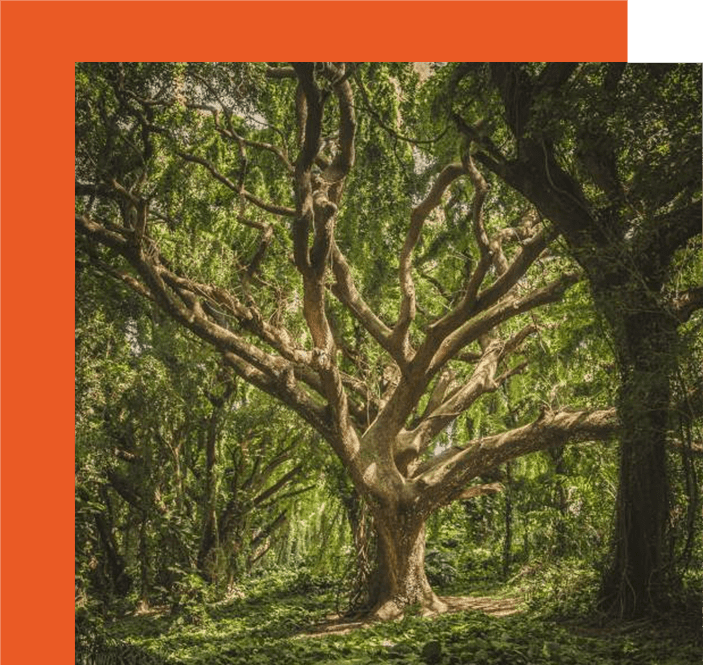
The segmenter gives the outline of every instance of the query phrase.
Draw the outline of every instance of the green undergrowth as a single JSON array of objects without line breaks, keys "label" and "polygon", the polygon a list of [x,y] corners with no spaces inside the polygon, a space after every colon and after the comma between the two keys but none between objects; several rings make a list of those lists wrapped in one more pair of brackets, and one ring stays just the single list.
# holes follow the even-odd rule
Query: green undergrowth
[{"label": "green undergrowth", "polygon": [[[524,611],[508,617],[493,617],[477,611],[466,611],[427,619],[410,615],[399,621],[371,624],[344,634],[313,635],[309,632],[335,610],[335,592],[325,581],[306,574],[260,580],[251,584],[240,597],[207,606],[194,620],[172,615],[128,616],[105,623],[97,651],[122,657],[127,662],[161,665],[281,665],[306,664],[371,665],[377,663],[444,665],[617,665],[699,665],[703,660],[700,637],[691,625],[674,619],[666,623],[615,623],[593,614],[585,615],[585,601],[579,598],[578,576],[568,581],[577,589],[570,606],[560,594],[557,573],[553,571],[532,582],[542,584],[542,592],[527,593],[527,580],[518,578],[500,595],[511,595],[523,584]],[[593,584],[587,574],[580,581],[583,596]]]}]

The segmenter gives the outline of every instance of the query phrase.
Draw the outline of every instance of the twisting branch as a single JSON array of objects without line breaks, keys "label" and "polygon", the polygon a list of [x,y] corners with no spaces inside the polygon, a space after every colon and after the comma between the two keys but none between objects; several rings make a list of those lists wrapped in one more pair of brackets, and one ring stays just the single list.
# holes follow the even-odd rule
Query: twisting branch
[{"label": "twisting branch", "polygon": [[401,433],[399,440],[403,448],[411,448],[418,454],[423,452],[434,438],[467,409],[482,395],[496,390],[509,378],[525,368],[525,364],[519,365],[496,378],[498,366],[503,360],[517,349],[528,336],[536,331],[536,326],[530,324],[522,329],[506,342],[496,340],[489,344],[468,381],[460,388],[439,403],[421,419],[419,424],[411,431]]},{"label": "twisting branch", "polygon": [[[295,365],[283,358],[281,353],[274,355],[268,354],[231,331],[213,322],[206,314],[193,283],[175,275],[161,265],[150,263],[150,258],[134,247],[121,235],[83,216],[76,216],[76,224],[79,231],[110,247],[127,259],[141,277],[145,288],[171,317],[221,352],[228,365],[232,367],[238,375],[289,405],[328,439],[331,435],[325,412],[303,389],[297,386],[294,378]],[[263,326],[252,328],[261,334],[268,329],[268,341],[282,352],[281,340],[276,340],[271,329]]]},{"label": "twisting branch", "polygon": [[416,315],[415,289],[411,273],[412,261],[412,254],[419,240],[423,226],[428,216],[440,203],[443,195],[449,186],[459,177],[465,173],[465,167],[459,164],[450,164],[444,168],[435,181],[426,197],[412,211],[408,232],[400,255],[399,274],[400,287],[402,296],[398,320],[393,330],[392,337],[392,343],[397,346],[398,354],[408,360],[410,353],[408,334],[409,328]]},{"label": "twisting branch", "polygon": [[348,262],[335,242],[332,252],[332,267],[335,280],[332,286],[332,292],[339,301],[344,304],[382,348],[388,352],[399,364],[405,365],[405,358],[397,352],[397,348],[390,340],[392,330],[373,311],[364,300],[360,294],[354,282]]},{"label": "twisting branch", "polygon": [[425,340],[419,349],[413,361],[417,372],[423,372],[427,370],[435,354],[446,336],[468,318],[477,293],[486,275],[491,263],[491,254],[487,235],[483,223],[483,208],[488,191],[488,186],[485,180],[473,163],[471,156],[467,153],[462,158],[461,173],[468,173],[474,188],[471,210],[473,232],[477,243],[480,249],[480,260],[467,282],[461,300],[453,309],[429,326]]},{"label": "twisting branch", "polygon": [[[324,395],[328,403],[343,450],[340,454],[349,461],[358,447],[358,440],[350,414],[350,407],[341,373],[338,369],[334,336],[325,312],[326,280],[334,246],[334,226],[337,214],[337,205],[329,198],[339,199],[343,182],[354,161],[354,119],[352,109],[351,88],[340,72],[326,65],[316,65],[312,63],[293,63],[299,83],[296,105],[301,146],[295,168],[296,214],[293,232],[295,264],[303,280],[303,314],[313,342],[312,366],[319,376]],[[320,140],[326,94],[318,87],[315,76],[317,70],[332,80],[339,104],[340,142],[341,148],[337,157],[321,176],[313,176],[312,169],[320,150]],[[310,230],[314,233],[312,245],[309,249]]]},{"label": "twisting branch", "polygon": [[211,174],[216,179],[232,191],[243,196],[248,201],[260,208],[270,213],[282,216],[295,217],[296,213],[293,209],[283,206],[267,203],[244,189],[219,172],[217,168],[208,159],[191,154],[177,151],[177,155],[186,161],[196,163],[206,168]]},{"label": "twisting branch", "polygon": [[324,171],[322,176],[325,181],[331,185],[329,199],[338,205],[341,197],[343,180],[348,174],[353,166],[355,159],[355,140],[356,124],[353,103],[353,95],[350,83],[344,76],[344,70],[342,70],[333,82],[335,94],[338,100],[340,117],[339,130],[339,149],[333,161]]}]

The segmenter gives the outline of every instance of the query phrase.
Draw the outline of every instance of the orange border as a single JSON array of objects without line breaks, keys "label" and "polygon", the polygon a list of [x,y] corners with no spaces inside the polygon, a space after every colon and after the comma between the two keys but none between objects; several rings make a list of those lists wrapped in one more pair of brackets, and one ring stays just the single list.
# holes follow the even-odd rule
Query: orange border
[{"label": "orange border", "polygon": [[492,60],[496,61],[587,60],[627,60],[627,1],[619,0],[595,2],[591,0],[516,0],[432,1],[390,1],[356,2],[340,0],[333,2],[138,2],[61,2],[3,3],[8,21],[24,19],[32,34],[19,36],[18,42],[37,43],[43,56],[52,48],[52,58],[107,60],[116,59],[151,60],[199,59],[218,60],[242,59],[255,60],[291,59],[291,51],[300,60],[334,52],[337,59],[396,60]]},{"label": "orange border", "polygon": [[78,60],[283,60],[327,57],[339,60],[626,60],[627,2],[508,1],[504,2],[341,2],[311,3],[285,2],[3,2],[1,8],[2,50],[2,341],[2,639],[0,659],[7,663],[72,663],[73,623],[70,601],[73,583],[73,334],[74,294],[73,233],[71,224],[73,159],[73,63]]}]

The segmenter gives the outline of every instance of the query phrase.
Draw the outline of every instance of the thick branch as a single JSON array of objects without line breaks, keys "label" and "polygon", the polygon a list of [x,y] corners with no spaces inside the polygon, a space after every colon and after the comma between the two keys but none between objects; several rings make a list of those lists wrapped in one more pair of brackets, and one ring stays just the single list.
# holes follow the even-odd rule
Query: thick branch
[{"label": "thick branch", "polygon": [[452,500],[469,500],[481,496],[496,494],[504,490],[503,484],[499,482],[491,483],[473,486],[466,488],[459,493],[457,497],[452,497]]},{"label": "thick branch", "polygon": [[332,286],[332,292],[339,301],[343,303],[376,341],[398,361],[403,362],[404,359],[395,352],[395,347],[390,343],[391,330],[371,309],[361,296],[354,282],[349,264],[335,243],[332,250],[332,267],[336,282]]},{"label": "thick branch", "polygon": [[[78,231],[117,251],[130,262],[142,278],[149,292],[153,294],[157,303],[177,321],[222,352],[228,364],[243,378],[289,405],[326,437],[331,437],[324,408],[313,401],[305,391],[295,385],[293,364],[281,357],[268,354],[235,334],[210,320],[195,293],[189,290],[194,284],[176,276],[161,265],[152,265],[125,238],[84,217],[75,216]],[[259,327],[257,331],[262,332],[265,327]],[[271,336],[268,340],[277,343]]]},{"label": "thick branch", "polygon": [[353,166],[355,159],[355,147],[354,143],[356,127],[351,84],[344,77],[340,82],[334,84],[335,93],[338,101],[340,117],[339,126],[339,150],[333,161],[324,171],[322,177],[326,181],[337,186],[330,189],[330,199],[338,204],[341,197],[341,188],[339,184],[348,174]]},{"label": "thick branch", "polygon": [[274,495],[302,472],[303,465],[299,464],[285,474],[277,481],[268,488],[256,496],[253,500],[253,505],[256,507],[260,506],[266,500]]},{"label": "thick branch", "polygon": [[544,414],[533,423],[496,435],[472,441],[463,448],[453,448],[427,461],[416,470],[415,480],[420,487],[426,488],[422,500],[432,502],[447,496],[467,484],[470,480],[507,461],[529,453],[568,443],[607,438],[616,432],[618,424],[615,408],[598,411],[562,411]]},{"label": "thick branch", "polygon": [[[309,63],[293,63],[299,81],[298,112],[298,126],[302,142],[295,169],[296,199],[296,216],[293,232],[295,264],[303,279],[303,314],[313,341],[313,367],[319,375],[324,395],[329,405],[339,440],[345,447],[346,460],[358,443],[350,417],[348,401],[342,378],[337,366],[336,350],[333,333],[325,312],[325,279],[334,245],[333,231],[338,207],[327,197],[331,187],[328,178],[340,184],[353,162],[354,122],[348,83],[341,80],[335,85],[340,103],[340,139],[342,146],[339,157],[325,177],[312,176],[312,168],[319,153],[325,96],[315,81],[315,71],[321,69],[329,74],[328,66]],[[309,251],[309,239],[311,228],[315,232],[312,246]],[[342,190],[336,191],[337,199]]]}]

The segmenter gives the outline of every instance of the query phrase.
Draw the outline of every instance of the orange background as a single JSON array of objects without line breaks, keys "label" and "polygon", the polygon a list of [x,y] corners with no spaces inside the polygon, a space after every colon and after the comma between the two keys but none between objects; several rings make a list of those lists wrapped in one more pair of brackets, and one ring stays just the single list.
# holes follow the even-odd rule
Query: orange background
[{"label": "orange background", "polygon": [[73,424],[74,233],[70,218],[73,201],[73,73],[75,60],[289,60],[293,59],[450,61],[457,60],[626,60],[627,2],[531,1],[514,2],[245,2],[3,2],[1,6],[2,156],[2,244],[1,283],[2,323],[1,594],[2,640],[0,658],[5,665],[73,663],[73,620],[71,600],[74,567]]}]

